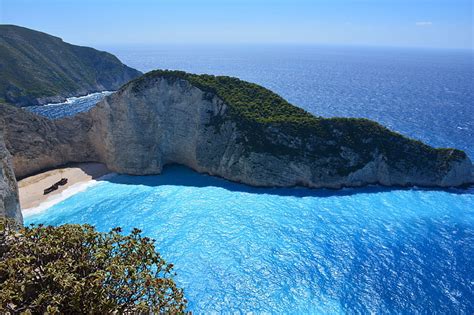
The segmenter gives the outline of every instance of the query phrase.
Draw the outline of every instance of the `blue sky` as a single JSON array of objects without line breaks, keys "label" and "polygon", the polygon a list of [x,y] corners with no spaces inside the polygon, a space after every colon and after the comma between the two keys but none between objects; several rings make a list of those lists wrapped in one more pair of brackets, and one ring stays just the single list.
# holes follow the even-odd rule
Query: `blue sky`
[{"label": "blue sky", "polygon": [[69,42],[86,45],[188,43],[277,43],[398,46],[451,48],[473,48],[473,0],[270,0],[84,0],[80,1],[66,0],[0,0],[0,23],[21,25],[56,35]]}]

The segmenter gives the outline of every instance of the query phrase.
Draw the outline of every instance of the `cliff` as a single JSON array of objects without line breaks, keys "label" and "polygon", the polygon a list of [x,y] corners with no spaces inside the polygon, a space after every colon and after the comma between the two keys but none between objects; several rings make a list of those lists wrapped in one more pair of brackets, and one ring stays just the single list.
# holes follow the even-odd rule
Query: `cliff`
[{"label": "cliff", "polygon": [[256,186],[300,186],[337,188],[362,186],[368,184],[433,186],[440,187],[457,186],[472,183],[471,162],[464,152],[454,149],[436,149],[393,132],[370,120],[341,118],[327,119],[314,116],[290,104],[276,94],[257,85],[228,77],[200,76],[180,72],[154,71],[130,82],[89,111],[68,119],[52,121],[32,115],[20,115],[17,109],[5,105],[0,113],[7,118],[7,145],[14,158],[14,168],[17,176],[22,177],[46,168],[54,167],[68,162],[93,161],[105,163],[110,170],[121,173],[140,175],[160,173],[164,165],[174,163],[183,164],[197,171]]},{"label": "cliff", "polygon": [[40,32],[12,25],[0,25],[0,101],[7,102],[18,106],[41,105],[46,103],[63,101],[66,97],[82,95],[103,90],[115,90],[125,83],[141,74],[140,72],[124,65],[116,57],[111,54],[90,48],[73,45],[64,42],[59,38]]},{"label": "cliff", "polygon": [[79,115],[72,118],[68,118],[60,120],[51,120],[22,109],[13,106],[0,103],[0,116],[5,122],[5,142],[7,147],[13,158],[13,167],[17,178],[22,178],[40,171],[73,162],[95,161],[99,159],[90,142],[89,135],[92,121],[88,115],[84,116]]},{"label": "cliff", "polygon": [[186,74],[182,72],[154,71],[131,82],[90,111],[94,135],[101,135],[102,141],[93,141],[100,144],[95,150],[112,171],[131,174],[158,174],[164,165],[174,163],[186,165],[198,171],[255,186],[286,186],[301,185],[311,187],[352,187],[375,183],[386,185],[458,186],[471,181],[471,162],[464,152],[453,149],[436,149],[393,132],[372,121],[361,119],[325,119],[316,117],[290,104],[276,94],[259,86],[233,78]]},{"label": "cliff", "polygon": [[18,188],[13,170],[11,154],[7,150],[5,145],[3,132],[4,124],[0,115],[0,219],[5,217],[10,218],[21,224],[23,221],[19,203],[18,192]]}]

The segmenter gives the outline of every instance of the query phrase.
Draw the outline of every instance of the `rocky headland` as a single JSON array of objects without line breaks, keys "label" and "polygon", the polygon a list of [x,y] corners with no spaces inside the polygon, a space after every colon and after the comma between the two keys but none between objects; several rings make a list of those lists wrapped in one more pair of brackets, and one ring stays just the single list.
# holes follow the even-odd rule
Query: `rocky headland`
[{"label": "rocky headland", "polygon": [[88,47],[84,47],[70,44],[57,37],[23,27],[12,25],[0,25],[0,102],[4,102],[19,106],[42,105],[48,103],[64,101],[67,97],[83,95],[104,90],[115,90],[127,82],[139,76],[141,72],[126,66],[114,55]]},{"label": "rocky headland", "polygon": [[[234,78],[192,74],[169,71],[153,71],[130,82],[88,111],[69,118],[50,120],[9,105],[0,105],[0,115],[5,122],[5,144],[12,157],[13,167],[16,177],[20,178],[73,162],[103,162],[111,171],[134,175],[159,174],[166,164],[182,164],[200,172],[255,186],[278,187],[298,186],[336,188],[378,184],[390,186],[405,186],[452,187],[472,183],[472,163],[464,152],[456,149],[437,149],[391,131],[377,123],[364,119],[334,118],[328,119],[314,116],[303,110],[290,104],[278,95],[260,86]],[[13,188],[10,163],[3,163],[3,174],[10,174],[6,184]],[[11,189],[10,196],[15,196],[15,190]]]}]

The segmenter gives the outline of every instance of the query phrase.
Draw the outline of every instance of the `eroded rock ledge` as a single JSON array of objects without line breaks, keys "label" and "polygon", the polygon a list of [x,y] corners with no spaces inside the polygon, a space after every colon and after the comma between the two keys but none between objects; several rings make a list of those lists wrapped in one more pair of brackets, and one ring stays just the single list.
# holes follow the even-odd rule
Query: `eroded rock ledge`
[{"label": "eroded rock ledge", "polygon": [[259,86],[233,78],[193,75],[181,72],[153,71],[127,84],[89,111],[67,119],[52,121],[4,105],[0,112],[7,122],[6,144],[13,157],[16,176],[20,177],[70,162],[92,161],[105,163],[110,170],[121,173],[139,175],[160,173],[164,165],[172,163],[183,164],[197,171],[256,186],[300,186],[337,188],[362,186],[368,184],[433,186],[440,187],[457,186],[472,183],[470,160],[464,152],[454,149],[435,149],[420,142],[406,138],[369,120],[336,118],[326,119],[316,117],[288,103],[277,95]]}]

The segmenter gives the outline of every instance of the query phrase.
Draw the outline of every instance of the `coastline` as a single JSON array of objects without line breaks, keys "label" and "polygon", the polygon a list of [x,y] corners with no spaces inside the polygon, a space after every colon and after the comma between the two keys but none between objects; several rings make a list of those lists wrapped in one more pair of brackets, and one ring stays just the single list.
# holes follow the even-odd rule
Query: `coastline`
[{"label": "coastline", "polygon": [[[46,171],[23,179],[18,182],[20,204],[23,216],[28,216],[43,211],[52,206],[98,183],[101,178],[108,177],[112,174],[105,165],[98,163],[80,163],[69,166]],[[60,180],[67,177],[68,181],[64,186],[61,186],[56,190],[46,195],[42,195],[44,190]]]},{"label": "coastline", "polygon": [[84,95],[80,94],[68,97],[66,97],[63,101],[59,102],[48,103],[43,105],[38,105],[40,106],[45,107],[51,107],[64,105],[69,104],[71,104],[76,101],[80,101],[86,99],[97,96],[98,97],[102,96],[103,95],[105,97],[114,93],[116,91],[106,90],[101,90],[103,91],[98,91],[89,93]]}]

